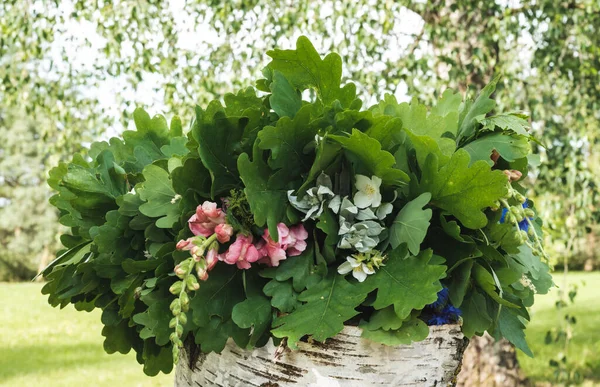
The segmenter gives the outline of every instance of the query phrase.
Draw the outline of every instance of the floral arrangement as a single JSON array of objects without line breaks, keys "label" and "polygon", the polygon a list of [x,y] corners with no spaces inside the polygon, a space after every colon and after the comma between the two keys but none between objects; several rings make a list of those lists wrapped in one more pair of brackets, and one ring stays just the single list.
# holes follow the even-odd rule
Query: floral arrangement
[{"label": "floral arrangement", "polygon": [[140,108],[133,113],[137,131],[125,131],[121,138],[92,144],[86,157],[77,153],[71,162],[52,169],[48,183],[58,192],[50,200],[61,212],[61,222],[72,230],[61,238],[65,248],[43,273],[48,282],[43,289],[53,306],[72,304],[79,310],[101,309],[105,350],[110,353],[134,350],[147,375],[170,372],[186,339],[205,352],[220,352],[231,337],[242,349],[265,345],[269,340],[292,349],[307,335],[320,342],[337,335],[346,324],[361,326],[366,339],[392,345],[425,339],[429,325],[459,324],[467,337],[488,332],[497,338],[505,337],[530,356],[523,329],[536,293],[546,293],[553,284],[541,243],[541,222],[521,183],[534,161],[526,117],[518,113],[493,112],[496,77],[473,101],[447,89],[431,109],[416,101],[399,104],[391,94],[370,108],[363,108],[354,84],[341,85],[341,58],[335,53],[322,58],[306,38],[301,37],[295,50],[273,50],[256,90],[250,87],[210,103],[205,109],[198,107],[190,131],[184,135],[180,120],[174,116],[169,126],[163,116],[151,117]]}]

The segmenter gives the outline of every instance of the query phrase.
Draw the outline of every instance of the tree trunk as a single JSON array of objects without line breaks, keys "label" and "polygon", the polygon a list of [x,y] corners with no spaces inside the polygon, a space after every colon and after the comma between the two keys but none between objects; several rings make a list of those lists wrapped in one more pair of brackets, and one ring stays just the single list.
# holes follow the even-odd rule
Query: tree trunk
[{"label": "tree trunk", "polygon": [[175,387],[202,386],[262,386],[266,387],[303,386],[333,387],[404,386],[438,386],[455,385],[463,354],[468,342],[457,325],[430,326],[430,335],[426,340],[412,344],[393,347],[375,343],[361,338],[361,328],[348,326],[337,336],[322,343],[313,341],[300,343],[296,351],[286,350],[277,361],[274,356],[276,350],[271,341],[265,347],[252,350],[242,350],[230,341],[220,355],[215,353],[194,355],[198,348],[186,348],[181,354],[175,377]]},{"label": "tree trunk", "polygon": [[507,340],[503,339],[497,342],[486,333],[483,337],[474,337],[470,342],[464,354],[462,369],[458,376],[458,386],[465,387],[485,386],[486,387],[508,387],[525,386],[529,385],[520,368],[516,355],[515,349]]}]

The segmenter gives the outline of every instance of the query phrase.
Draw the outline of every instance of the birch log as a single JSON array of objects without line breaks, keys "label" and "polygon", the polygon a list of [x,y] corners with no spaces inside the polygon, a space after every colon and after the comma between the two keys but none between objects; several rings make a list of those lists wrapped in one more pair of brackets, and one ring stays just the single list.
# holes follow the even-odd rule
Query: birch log
[{"label": "birch log", "polygon": [[407,345],[393,347],[375,343],[362,338],[360,328],[348,326],[339,334],[323,343],[315,342],[300,342],[296,351],[287,350],[275,361],[274,356],[276,350],[271,341],[264,347],[251,350],[240,349],[230,340],[222,353],[194,354],[196,348],[188,348],[181,353],[175,376],[175,387],[217,386],[221,387],[240,386],[282,387],[287,386],[336,387],[401,386],[454,386],[460,367],[463,353],[468,341],[463,335],[458,325],[430,326],[430,334],[426,340]]}]

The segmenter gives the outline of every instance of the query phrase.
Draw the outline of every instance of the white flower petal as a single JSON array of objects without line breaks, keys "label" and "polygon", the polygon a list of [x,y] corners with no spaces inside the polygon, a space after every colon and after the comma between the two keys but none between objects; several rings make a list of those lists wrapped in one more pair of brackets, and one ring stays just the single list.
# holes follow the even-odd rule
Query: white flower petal
[{"label": "white flower petal", "polygon": [[382,180],[382,179],[377,176],[373,175],[371,179],[372,183],[373,183],[374,187],[379,188],[381,186]]},{"label": "white flower petal", "polygon": [[368,275],[374,274],[375,272],[375,271],[370,269],[367,265],[363,263],[362,265],[362,269],[364,273],[365,272]]},{"label": "white flower petal", "polygon": [[379,191],[378,191],[372,195],[371,204],[374,207],[379,207],[381,204],[382,197]]},{"label": "white flower petal", "polygon": [[367,274],[360,269],[359,268],[355,268],[352,272],[353,276],[360,282],[362,282],[367,278]]},{"label": "white flower petal", "polygon": [[371,179],[370,179],[366,176],[358,174],[355,177],[356,181],[355,183],[355,187],[360,191],[362,191],[366,189],[368,185],[372,184]]},{"label": "white flower petal", "polygon": [[358,261],[354,258],[350,256],[346,258],[348,263],[354,268],[358,267],[364,264]]},{"label": "white flower petal", "polygon": [[353,271],[353,269],[352,265],[348,262],[343,262],[338,268],[338,273],[342,275],[344,275],[352,271]]},{"label": "white flower petal", "polygon": [[369,207],[372,203],[372,197],[364,192],[363,191],[359,191],[355,194],[354,199],[354,201],[355,205],[359,208],[364,208]]}]

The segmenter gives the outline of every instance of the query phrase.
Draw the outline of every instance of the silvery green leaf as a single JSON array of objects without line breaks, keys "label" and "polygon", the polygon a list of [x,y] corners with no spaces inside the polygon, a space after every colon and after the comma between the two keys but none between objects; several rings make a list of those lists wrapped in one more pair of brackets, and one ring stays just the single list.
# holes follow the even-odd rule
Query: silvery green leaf
[{"label": "silvery green leaf", "polygon": [[341,198],[339,195],[335,195],[331,200],[329,204],[329,208],[337,215],[339,213],[341,205]]},{"label": "silvery green leaf", "polygon": [[333,191],[332,193],[333,187],[332,182],[330,177],[324,173],[321,173],[318,177],[316,181],[316,186],[320,188],[320,187],[324,187],[329,189],[330,190],[333,196]]},{"label": "silvery green leaf", "polygon": [[370,207],[359,211],[358,216],[357,214],[356,219],[363,221],[364,220],[373,220],[378,219],[378,218]]},{"label": "silvery green leaf", "polygon": [[393,205],[390,203],[384,203],[376,210],[376,215],[379,220],[383,220],[385,217],[391,213],[393,209]]}]

